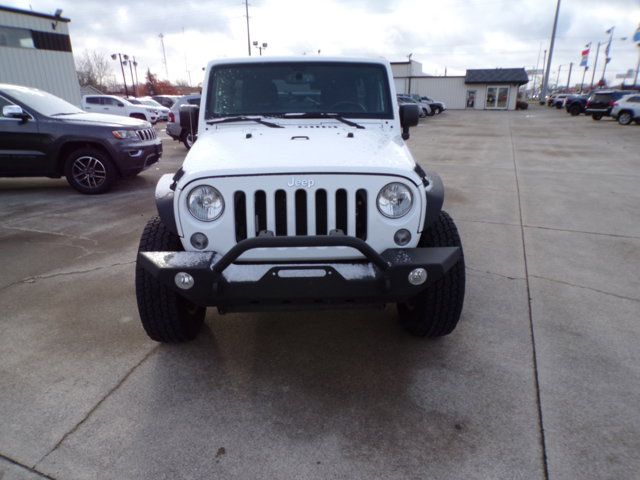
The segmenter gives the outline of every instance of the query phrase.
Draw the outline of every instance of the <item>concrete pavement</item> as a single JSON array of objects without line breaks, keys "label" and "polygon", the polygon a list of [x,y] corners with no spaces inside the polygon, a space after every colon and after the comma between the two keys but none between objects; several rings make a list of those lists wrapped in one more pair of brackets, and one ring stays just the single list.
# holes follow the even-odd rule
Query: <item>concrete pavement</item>
[{"label": "concrete pavement", "polygon": [[74,193],[63,180],[0,179],[0,257],[4,273],[0,281],[0,479],[105,479],[296,478],[457,479],[632,479],[640,469],[640,356],[637,347],[640,336],[640,200],[636,188],[640,175],[640,127],[593,121],[542,107],[523,112],[449,112],[421,121],[408,143],[419,163],[442,174],[446,189],[445,207],[458,223],[466,251],[468,289],[460,326],[451,336],[432,342],[409,337],[397,326],[394,307],[379,311],[273,313],[220,315],[210,309],[205,330],[194,343],[162,347],[147,339],[137,317],[132,275],[138,238],[146,220],[154,214],[153,188],[160,174],[178,169],[185,147],[166,139],[162,164],[122,183],[110,194],[91,198]]}]

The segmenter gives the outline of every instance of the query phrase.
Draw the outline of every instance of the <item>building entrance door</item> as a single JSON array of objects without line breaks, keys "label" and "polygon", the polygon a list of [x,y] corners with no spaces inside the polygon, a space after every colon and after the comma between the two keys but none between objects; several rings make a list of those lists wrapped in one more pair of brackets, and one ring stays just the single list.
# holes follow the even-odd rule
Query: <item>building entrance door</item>
[{"label": "building entrance door", "polygon": [[487,88],[485,108],[488,109],[507,109],[508,105],[509,91],[509,86],[489,86]]},{"label": "building entrance door", "polygon": [[477,91],[475,90],[467,90],[466,107],[466,108],[473,109],[475,106],[475,100]]}]

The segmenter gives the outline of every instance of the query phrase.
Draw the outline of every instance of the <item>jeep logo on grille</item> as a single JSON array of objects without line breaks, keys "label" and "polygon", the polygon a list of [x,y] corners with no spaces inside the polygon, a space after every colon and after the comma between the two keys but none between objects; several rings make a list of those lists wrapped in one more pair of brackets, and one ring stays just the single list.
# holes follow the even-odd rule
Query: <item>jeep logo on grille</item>
[{"label": "jeep logo on grille", "polygon": [[297,178],[292,176],[288,182],[287,185],[289,187],[296,187],[311,188],[315,185],[315,181],[312,179],[305,179]]}]

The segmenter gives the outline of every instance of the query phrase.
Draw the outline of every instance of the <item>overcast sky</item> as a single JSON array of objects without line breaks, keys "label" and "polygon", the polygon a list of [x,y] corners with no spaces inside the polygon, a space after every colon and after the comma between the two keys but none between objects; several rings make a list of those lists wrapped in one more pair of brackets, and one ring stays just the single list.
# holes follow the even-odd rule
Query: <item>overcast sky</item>
[{"label": "overcast sky", "polygon": [[[263,55],[313,54],[383,56],[392,61],[404,60],[409,53],[423,65],[424,73],[435,75],[460,75],[468,68],[517,67],[535,68],[540,51],[548,48],[556,0],[250,0],[249,5],[251,39],[269,43]],[[162,78],[166,77],[159,35],[163,32],[170,80],[187,79],[189,71],[193,85],[202,81],[202,68],[211,58],[247,56],[247,36],[244,0],[153,1],[141,0],[82,0],[8,0],[7,5],[48,13],[62,7],[64,16],[71,19],[70,29],[74,53],[78,54],[85,50],[99,50],[108,54],[120,52],[135,56],[144,71],[148,67]],[[574,62],[572,84],[580,81],[582,69],[577,68],[581,51],[587,42],[594,42],[589,64],[593,65],[597,41],[607,41],[606,30],[615,25],[607,76],[610,82],[615,75],[636,67],[639,49],[631,39],[640,22],[640,0],[562,0],[551,78],[553,84],[561,64],[560,84],[566,83],[570,62]],[[602,75],[604,50],[602,46],[595,79]]]}]

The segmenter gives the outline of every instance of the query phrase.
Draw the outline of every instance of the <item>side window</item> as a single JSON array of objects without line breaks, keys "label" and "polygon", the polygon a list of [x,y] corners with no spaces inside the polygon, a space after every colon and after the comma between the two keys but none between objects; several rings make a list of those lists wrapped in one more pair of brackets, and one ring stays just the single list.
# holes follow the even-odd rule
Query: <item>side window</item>
[{"label": "side window", "polygon": [[100,104],[100,98],[96,97],[87,97],[86,99],[86,103],[89,104]]},{"label": "side window", "polygon": [[640,103],[640,96],[629,97],[628,101],[634,103]]},{"label": "side window", "polygon": [[187,100],[188,104],[195,105],[200,105],[200,98],[191,98]]}]

